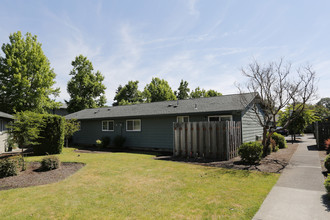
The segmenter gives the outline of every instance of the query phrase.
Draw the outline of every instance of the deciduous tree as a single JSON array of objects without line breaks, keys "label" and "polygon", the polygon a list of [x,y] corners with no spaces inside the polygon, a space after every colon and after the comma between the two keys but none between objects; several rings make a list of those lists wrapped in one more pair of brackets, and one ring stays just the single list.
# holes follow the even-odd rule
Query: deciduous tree
[{"label": "deciduous tree", "polygon": [[152,80],[149,85],[148,83],[144,89],[144,96],[146,97],[146,101],[149,102],[153,102],[171,100],[175,100],[177,99],[171,88],[166,80],[155,77],[156,78],[152,78]]},{"label": "deciduous tree", "polygon": [[115,102],[112,104],[115,106],[120,105],[124,105],[135,104],[143,102],[142,92],[138,90],[138,85],[139,81],[129,81],[126,85],[122,87],[121,84],[118,88],[116,92],[116,97],[115,95],[114,100]]},{"label": "deciduous tree", "polygon": [[[246,85],[246,89],[250,92],[257,94],[259,98],[253,99],[252,108],[259,123],[263,128],[263,139],[264,153],[267,152],[267,143],[276,128],[271,126],[276,126],[276,115],[283,109],[290,104],[292,107],[292,111],[296,113],[291,115],[283,126],[285,129],[297,117],[301,115],[307,103],[315,97],[316,88],[315,83],[315,78],[316,74],[310,66],[302,66],[293,72],[290,64],[284,64],[282,59],[278,62],[272,62],[263,65],[255,61],[242,70],[243,75],[248,78]],[[241,102],[246,105],[250,103],[242,97]],[[244,89],[238,84],[238,88],[242,94]],[[261,105],[264,117],[262,117],[259,110]]]},{"label": "deciduous tree", "polygon": [[68,112],[70,113],[74,112],[88,108],[93,108],[100,107],[104,106],[106,102],[105,93],[106,88],[103,83],[104,77],[98,70],[95,74],[93,71],[94,69],[92,64],[87,58],[82,55],[78,55],[72,63],[73,68],[70,73],[72,77],[68,83],[67,90],[70,96],[70,100],[65,102],[68,104]]},{"label": "deciduous tree", "polygon": [[37,36],[26,33],[25,38],[19,30],[18,32],[11,34],[9,37],[10,42],[2,45],[2,50],[4,54],[4,57],[0,56],[0,110],[9,113],[19,112],[28,110],[41,113],[54,108],[59,107],[60,103],[55,102],[53,99],[60,93],[58,88],[53,88],[56,75],[50,66],[50,62],[42,51],[41,44],[37,40]]}]

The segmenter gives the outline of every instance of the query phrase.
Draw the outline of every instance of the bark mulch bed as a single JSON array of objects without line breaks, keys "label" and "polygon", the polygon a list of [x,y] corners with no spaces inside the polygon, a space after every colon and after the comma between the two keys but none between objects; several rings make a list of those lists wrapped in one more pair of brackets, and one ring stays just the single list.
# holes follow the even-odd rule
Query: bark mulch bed
[{"label": "bark mulch bed", "polygon": [[207,166],[214,167],[218,167],[234,169],[243,170],[254,170],[262,172],[277,173],[281,173],[286,166],[288,165],[291,158],[293,154],[296,150],[298,146],[298,143],[287,143],[288,147],[284,149],[280,149],[280,150],[269,155],[262,159],[259,164],[253,165],[247,165],[242,163],[240,157],[236,157],[228,161],[209,161],[201,159],[189,158],[176,158],[169,156],[165,156],[155,157],[155,159],[162,160],[168,160],[182,162]]},{"label": "bark mulch bed", "polygon": [[6,190],[16,188],[20,188],[32,186],[43,185],[58,182],[68,177],[76,172],[86,164],[80,163],[62,162],[60,168],[54,170],[48,171],[40,171],[41,162],[31,162],[27,164],[27,169],[19,173],[19,175],[4,178],[0,178],[0,190]]}]

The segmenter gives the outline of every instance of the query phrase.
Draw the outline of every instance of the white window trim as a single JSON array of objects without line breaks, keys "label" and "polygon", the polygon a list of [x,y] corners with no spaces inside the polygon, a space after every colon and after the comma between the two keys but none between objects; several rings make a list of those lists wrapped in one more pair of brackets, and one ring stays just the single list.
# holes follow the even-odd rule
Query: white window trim
[{"label": "white window trim", "polygon": [[[114,120],[103,120],[101,124],[102,131],[114,131]],[[103,123],[106,122],[107,122],[107,129],[103,129]],[[112,130],[110,130],[109,126],[109,122],[112,122],[113,124]]]},{"label": "white window trim", "polygon": [[[177,122],[179,122],[179,117],[186,118],[188,118],[188,123],[189,121],[189,116],[177,116]],[[184,120],[183,119],[183,121],[184,121]]]},{"label": "white window trim", "polygon": [[[129,132],[137,132],[141,131],[142,124],[141,123],[141,119],[129,119],[127,120],[126,121],[126,131]],[[140,129],[136,130],[134,130],[134,121],[139,121],[140,123]],[[128,130],[128,128],[127,124],[129,121],[133,121],[133,130]]]},{"label": "white window trim", "polygon": [[[210,118],[213,117],[219,117],[221,119],[223,117],[230,117],[230,121],[233,121],[233,116],[231,115],[211,115],[213,116],[208,116],[208,120],[210,123]],[[221,121],[220,119],[219,121]]]}]

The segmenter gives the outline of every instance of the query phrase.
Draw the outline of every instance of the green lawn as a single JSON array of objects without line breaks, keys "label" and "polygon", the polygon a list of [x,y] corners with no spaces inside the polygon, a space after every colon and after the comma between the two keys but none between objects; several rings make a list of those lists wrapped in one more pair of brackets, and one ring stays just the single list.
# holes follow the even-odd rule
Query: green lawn
[{"label": "green lawn", "polygon": [[[86,162],[86,166],[72,176],[60,182],[48,185],[0,191],[0,219],[216,219],[251,219],[257,211],[267,194],[278,179],[279,175],[217,168],[212,168],[176,162],[152,160],[153,155],[128,153],[117,153],[95,154],[80,153],[80,157],[69,147],[59,156],[62,161]],[[41,160],[41,157],[29,157],[28,161]]]}]

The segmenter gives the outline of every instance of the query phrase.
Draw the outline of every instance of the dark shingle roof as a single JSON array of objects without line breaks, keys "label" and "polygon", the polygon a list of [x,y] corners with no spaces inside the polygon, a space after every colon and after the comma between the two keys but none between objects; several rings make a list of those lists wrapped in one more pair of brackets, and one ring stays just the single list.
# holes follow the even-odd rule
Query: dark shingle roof
[{"label": "dark shingle roof", "polygon": [[167,115],[190,114],[213,112],[218,112],[239,111],[245,109],[246,105],[242,104],[241,96],[244,96],[244,102],[249,103],[256,97],[256,93],[248,93],[244,94],[224,95],[223,96],[204,98],[190,99],[174,101],[168,101],[158,102],[119,106],[101,108],[89,109],[82,110],[68,115],[65,117],[68,119],[74,118],[79,119],[91,119],[131,117],[150,116]]},{"label": "dark shingle roof", "polygon": [[13,119],[13,116],[11,115],[0,111],[0,118],[6,118]]}]

